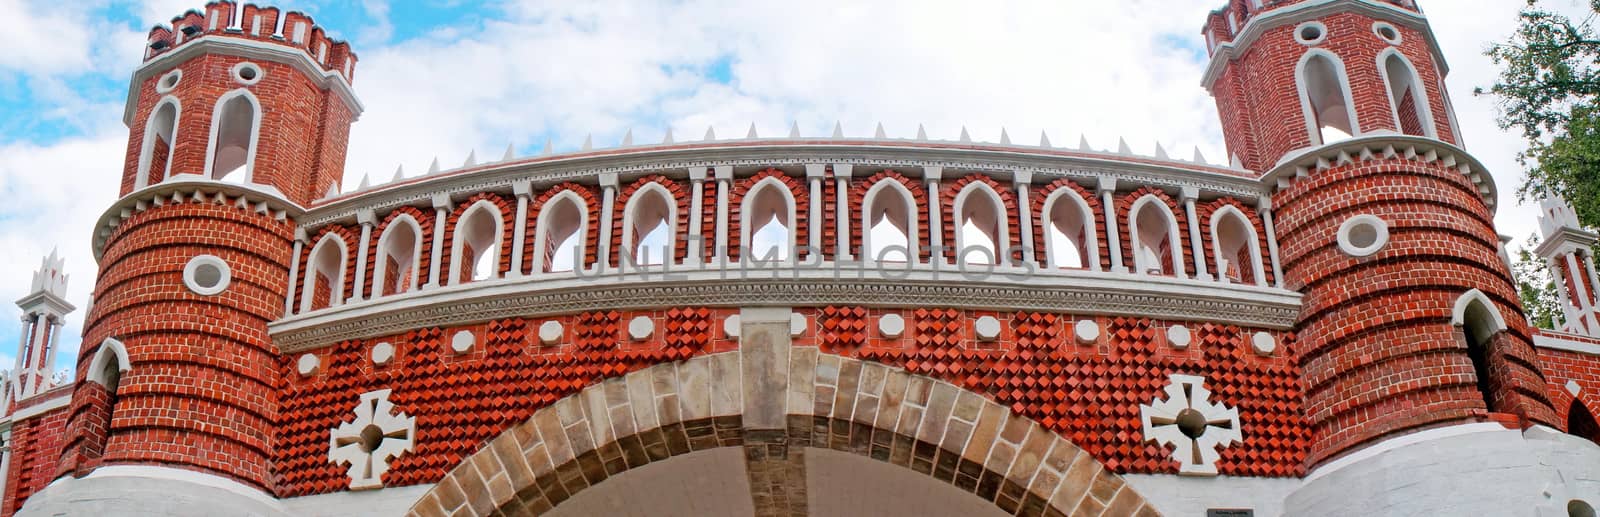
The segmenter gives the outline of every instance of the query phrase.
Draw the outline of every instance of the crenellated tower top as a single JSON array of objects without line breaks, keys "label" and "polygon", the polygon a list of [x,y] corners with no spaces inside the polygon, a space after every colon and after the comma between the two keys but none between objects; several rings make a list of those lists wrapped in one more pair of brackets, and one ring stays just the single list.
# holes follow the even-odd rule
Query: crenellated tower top
[{"label": "crenellated tower top", "polygon": [[204,37],[218,37],[239,38],[290,46],[300,49],[324,70],[340,74],[347,82],[353,82],[354,66],[357,58],[347,42],[335,40],[327,36],[326,31],[309,16],[298,11],[283,12],[277,7],[259,7],[253,4],[240,5],[230,1],[212,1],[205,6],[204,11],[191,10],[172,19],[170,26],[158,25],[151,29],[147,39],[146,62]]}]

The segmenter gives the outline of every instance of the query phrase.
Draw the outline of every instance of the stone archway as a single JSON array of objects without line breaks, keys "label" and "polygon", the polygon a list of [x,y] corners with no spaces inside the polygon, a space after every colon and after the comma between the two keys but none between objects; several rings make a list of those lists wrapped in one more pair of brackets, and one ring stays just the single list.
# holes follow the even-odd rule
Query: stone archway
[{"label": "stone archway", "polygon": [[1006,513],[1080,515],[1158,515],[1139,494],[1085,451],[1040,425],[976,394],[937,380],[881,364],[821,353],[814,347],[789,347],[788,310],[776,311],[767,319],[759,311],[745,310],[740,350],[658,365],[598,384],[545,408],[496,437],[452,470],[410,510],[413,516],[453,515],[467,510],[478,515],[543,513],[588,487],[631,469],[700,451],[728,447],[742,448],[757,515],[805,515],[804,456],[806,448],[832,449],[896,465],[935,478],[995,504]]}]

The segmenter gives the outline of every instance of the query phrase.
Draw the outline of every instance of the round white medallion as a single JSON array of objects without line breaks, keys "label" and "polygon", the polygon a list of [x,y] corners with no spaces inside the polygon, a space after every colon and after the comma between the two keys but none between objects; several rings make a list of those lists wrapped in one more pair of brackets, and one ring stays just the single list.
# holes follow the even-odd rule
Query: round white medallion
[{"label": "round white medallion", "polygon": [[245,61],[235,64],[230,70],[232,78],[238,83],[247,86],[253,85],[257,83],[264,77],[265,73],[258,64]]},{"label": "round white medallion", "polygon": [[879,318],[878,327],[881,336],[887,338],[899,338],[903,333],[905,329],[905,322],[902,316],[893,313],[884,315]]},{"label": "round white medallion", "polygon": [[1251,342],[1252,348],[1258,355],[1269,356],[1274,353],[1276,346],[1275,338],[1269,333],[1264,331],[1255,333],[1252,337]]},{"label": "round white medallion", "polygon": [[1173,325],[1167,329],[1166,335],[1169,343],[1173,348],[1184,349],[1191,343],[1192,337],[1190,330],[1182,325]]},{"label": "round white medallion", "polygon": [[468,352],[474,344],[475,338],[472,332],[464,330],[456,332],[452,337],[451,348],[455,353],[459,354]]},{"label": "round white medallion", "polygon": [[174,69],[161,77],[158,81],[155,87],[156,92],[163,94],[171,92],[181,81],[183,74],[182,69]]},{"label": "round white medallion", "polygon": [[297,361],[297,371],[303,377],[308,377],[317,373],[320,366],[320,359],[314,354],[311,353],[301,354]]},{"label": "round white medallion", "polygon": [[1001,331],[1001,325],[998,319],[992,316],[982,316],[975,321],[974,328],[977,338],[981,341],[993,341],[998,338]]},{"label": "round white medallion", "polygon": [[395,348],[390,342],[379,342],[372,347],[370,354],[371,361],[376,365],[382,366],[388,364],[393,360],[395,353]]},{"label": "round white medallion", "polygon": [[1403,39],[1397,29],[1391,24],[1379,21],[1374,23],[1372,29],[1374,34],[1380,39],[1391,45],[1400,45]]},{"label": "round white medallion", "polygon": [[1388,223],[1380,218],[1367,214],[1352,216],[1340,225],[1336,237],[1340,250],[1353,257],[1365,257],[1373,255],[1382,249],[1387,243],[1389,239]]},{"label": "round white medallion", "polygon": [[1074,333],[1075,337],[1080,344],[1092,344],[1097,340],[1100,335],[1100,326],[1095,320],[1080,320],[1074,326]]},{"label": "round white medallion", "polygon": [[739,337],[741,325],[739,315],[735,314],[727,317],[724,321],[723,328],[724,332],[727,337],[734,338]]},{"label": "round white medallion", "polygon": [[1294,37],[1296,41],[1304,45],[1311,46],[1315,46],[1327,40],[1328,32],[1327,28],[1322,22],[1310,21],[1298,25],[1294,30]]},{"label": "round white medallion", "polygon": [[226,290],[231,281],[231,270],[227,263],[220,258],[212,255],[199,255],[192,258],[186,265],[183,271],[183,282],[188,289],[197,294],[204,296],[216,295]]},{"label": "round white medallion", "polygon": [[803,335],[806,329],[807,323],[806,317],[804,315],[797,313],[791,313],[790,328],[791,337],[797,337]]},{"label": "round white medallion", "polygon": [[636,341],[641,341],[650,337],[654,330],[654,323],[652,319],[646,316],[637,316],[629,321],[628,327],[628,333],[631,340]]},{"label": "round white medallion", "polygon": [[562,325],[559,321],[551,320],[541,324],[538,330],[538,337],[542,345],[553,345],[559,343],[562,338],[564,330]]}]

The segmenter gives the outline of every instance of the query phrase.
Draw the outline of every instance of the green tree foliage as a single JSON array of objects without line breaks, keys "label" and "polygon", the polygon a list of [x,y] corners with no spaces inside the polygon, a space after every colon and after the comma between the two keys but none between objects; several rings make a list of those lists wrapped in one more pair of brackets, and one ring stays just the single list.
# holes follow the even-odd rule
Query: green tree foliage
[{"label": "green tree foliage", "polygon": [[1556,318],[1560,313],[1560,303],[1559,294],[1546,261],[1532,253],[1539,243],[1536,235],[1531,233],[1518,252],[1513,265],[1513,271],[1524,310],[1531,324],[1541,328],[1554,329]]},{"label": "green tree foliage", "polygon": [[1600,43],[1593,26],[1594,15],[1600,12],[1600,0],[1589,0],[1590,13],[1580,21],[1544,8],[1538,0],[1528,0],[1528,5],[1520,14],[1520,25],[1509,41],[1491,46],[1485,54],[1503,69],[1497,82],[1486,91],[1479,87],[1475,93],[1495,95],[1501,108],[1500,127],[1521,130],[1529,148],[1518,157],[1527,168],[1527,177],[1518,190],[1519,200],[1528,203],[1555,193],[1570,201],[1585,225],[1600,225],[1600,120]]}]

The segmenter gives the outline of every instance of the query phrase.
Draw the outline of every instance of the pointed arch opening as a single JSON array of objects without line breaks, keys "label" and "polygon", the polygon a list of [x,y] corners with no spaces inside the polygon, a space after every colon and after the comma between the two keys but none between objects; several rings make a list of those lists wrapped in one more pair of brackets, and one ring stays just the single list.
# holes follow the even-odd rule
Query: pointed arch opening
[{"label": "pointed arch opening", "polygon": [[322,309],[342,304],[346,281],[345,277],[346,261],[348,247],[344,240],[335,233],[327,233],[312,249],[305,274],[301,296],[301,312]]},{"label": "pointed arch opening", "polygon": [[495,278],[498,274],[499,261],[504,224],[498,206],[486,200],[479,200],[463,212],[456,225],[452,240],[451,263],[451,273],[452,285]]},{"label": "pointed arch opening", "polygon": [[1297,68],[1296,77],[1309,136],[1313,145],[1322,145],[1349,138],[1361,132],[1343,63],[1336,55],[1321,49],[1313,49],[1303,56]]},{"label": "pointed arch opening", "polygon": [[1432,120],[1431,108],[1428,102],[1428,96],[1415,69],[1408,59],[1394,48],[1390,48],[1379,55],[1379,68],[1384,78],[1396,126],[1403,134],[1436,138],[1436,130]]},{"label": "pointed arch opening", "polygon": [[175,97],[167,96],[151,112],[146,124],[137,174],[135,180],[134,189],[139,189],[151,184],[151,174],[159,174],[160,182],[171,175],[171,163],[181,110],[181,103]]},{"label": "pointed arch opening", "polygon": [[768,177],[757,183],[748,193],[741,204],[741,224],[742,242],[747,247],[750,260],[757,262],[793,260],[795,233],[795,216],[794,199],[786,185],[774,178]]},{"label": "pointed arch opening", "polygon": [[1167,204],[1155,195],[1147,195],[1134,202],[1129,212],[1129,232],[1136,273],[1150,275],[1178,276],[1181,271],[1178,261],[1182,255],[1176,221]]},{"label": "pointed arch opening", "polygon": [[672,194],[659,184],[652,182],[640,188],[629,199],[624,209],[623,252],[631,260],[633,265],[644,266],[661,265],[673,260],[675,241],[675,230],[677,226],[676,200]]},{"label": "pointed arch opening", "polygon": [[420,225],[409,214],[402,214],[390,222],[379,240],[374,279],[375,293],[380,296],[404,293],[416,289],[418,281],[417,267],[420,259],[422,242]]},{"label": "pointed arch opening", "polygon": [[908,262],[917,255],[918,230],[913,216],[916,205],[912,193],[896,180],[890,178],[879,181],[865,193],[862,207],[861,218],[866,229],[862,235],[865,260],[884,262]]},{"label": "pointed arch opening", "polygon": [[973,182],[965,187],[957,196],[954,205],[958,260],[965,263],[980,264],[1001,264],[1007,262],[1004,255],[1008,247],[1008,222],[1002,208],[1003,204],[999,195],[985,183]]},{"label": "pointed arch opening", "polygon": [[1041,227],[1045,229],[1046,256],[1048,267],[1052,269],[1087,269],[1098,270],[1098,245],[1093,214],[1085,200],[1070,188],[1059,188],[1047,197],[1041,216]]},{"label": "pointed arch opening", "polygon": [[245,183],[251,180],[261,120],[260,103],[250,91],[241,89],[223,95],[217,102],[212,119],[210,140],[205,168],[207,177],[214,180],[235,183]]},{"label": "pointed arch opening", "polygon": [[1499,380],[1494,374],[1490,361],[1493,344],[1496,335],[1507,329],[1506,323],[1491,300],[1479,290],[1474,289],[1459,297],[1453,311],[1452,324],[1462,327],[1469,357],[1473,365],[1477,388],[1483,397],[1488,411],[1497,412],[1504,410],[1495,394],[1500,392]]},{"label": "pointed arch opening", "polygon": [[1600,444],[1600,424],[1592,413],[1583,403],[1581,399],[1574,397],[1567,414],[1567,433]]},{"label": "pointed arch opening", "polygon": [[535,269],[547,272],[569,272],[582,265],[586,238],[587,207],[578,195],[570,191],[564,191],[546,202],[538,217],[536,232],[536,257],[539,261]]},{"label": "pointed arch opening", "polygon": [[1257,236],[1255,230],[1243,213],[1233,206],[1226,206],[1213,214],[1210,225],[1213,259],[1219,277],[1226,282],[1235,283],[1265,285],[1265,278]]}]

